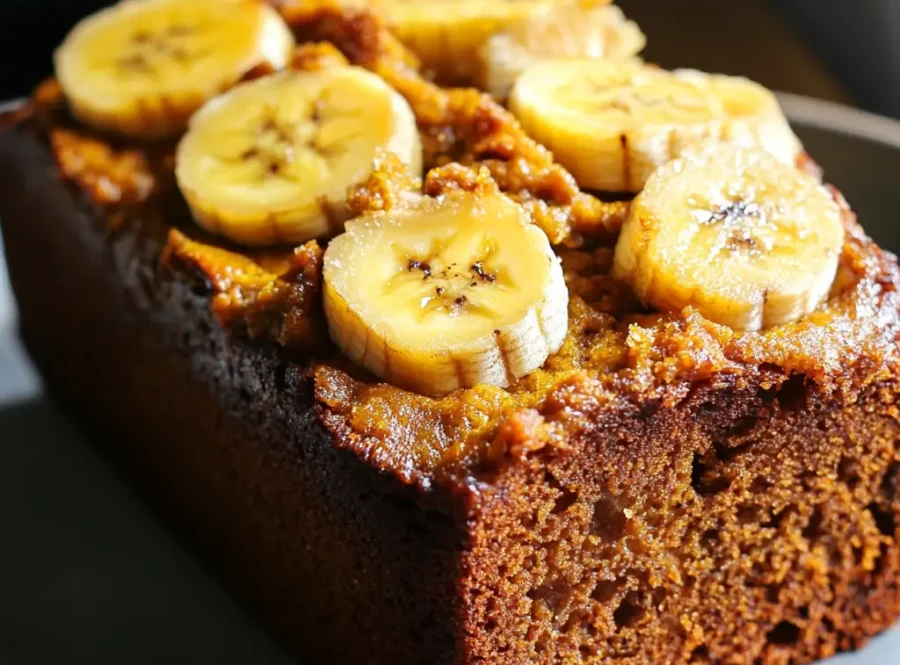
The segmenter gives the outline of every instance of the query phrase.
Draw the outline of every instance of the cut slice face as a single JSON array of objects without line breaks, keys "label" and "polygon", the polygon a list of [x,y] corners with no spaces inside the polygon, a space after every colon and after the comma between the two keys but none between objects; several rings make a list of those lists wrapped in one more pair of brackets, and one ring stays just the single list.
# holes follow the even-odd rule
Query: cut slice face
[{"label": "cut slice face", "polygon": [[56,75],[73,113],[85,122],[110,131],[141,138],[155,138],[180,133],[184,129],[191,114],[210,98],[234,84],[248,71],[262,64],[280,70],[288,61],[295,42],[290,30],[277,12],[265,3],[253,0],[128,0],[102,10],[82,20],[69,34],[54,55]]},{"label": "cut slice face", "polygon": [[786,163],[794,164],[801,146],[788,125],[774,95],[758,85],[745,79],[685,71],[670,72],[639,63],[583,60],[547,60],[529,67],[517,80],[510,98],[510,107],[530,134],[546,145],[584,188],[620,192],[639,192],[654,169],[688,150],[719,142],[767,150]]},{"label": "cut slice face", "polygon": [[529,66],[543,59],[556,58],[581,58],[625,60],[635,57],[645,47],[646,39],[637,24],[626,19],[621,9],[615,6],[584,6],[583,2],[559,7],[549,21],[545,16],[528,17],[513,24],[503,31],[488,38],[480,50],[481,70],[478,84],[497,99],[506,99],[519,74]]},{"label": "cut slice face", "polygon": [[844,238],[841,210],[828,191],[810,177],[776,159],[769,153],[723,145],[672,161],[655,172],[634,202],[615,249],[613,275],[628,282],[644,302],[663,311],[678,311],[687,306],[694,306],[708,319],[746,332],[793,321],[813,311],[826,297],[834,281]]},{"label": "cut slice face", "polygon": [[480,195],[453,193],[439,199],[424,198],[416,207],[367,216],[347,223],[347,232],[333,240],[326,251],[324,267],[324,305],[332,339],[346,355],[382,379],[417,392],[436,395],[479,384],[503,386],[539,368],[561,346],[567,330],[568,295],[560,264],[544,234],[529,221],[521,208],[499,193]]},{"label": "cut slice face", "polygon": [[421,147],[415,119],[406,101],[377,76],[357,67],[337,67],[309,72],[285,72],[242,84],[210,102],[192,118],[189,130],[179,145],[176,162],[176,179],[200,226],[245,245],[296,243],[340,233],[345,216],[347,189],[368,176],[380,151],[395,153],[417,178],[421,173]]}]

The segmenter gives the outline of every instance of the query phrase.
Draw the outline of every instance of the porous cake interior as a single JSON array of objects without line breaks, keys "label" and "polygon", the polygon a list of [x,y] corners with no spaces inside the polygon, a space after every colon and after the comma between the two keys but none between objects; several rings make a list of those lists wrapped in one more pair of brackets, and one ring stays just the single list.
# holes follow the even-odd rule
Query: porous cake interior
[{"label": "porous cake interior", "polygon": [[[574,443],[577,450],[569,459],[545,464],[538,453],[529,464],[502,474],[483,499],[470,560],[474,572],[466,587],[473,662],[595,663],[804,663],[860,644],[859,636],[878,630],[897,603],[895,529],[900,500],[900,468],[895,458],[900,429],[893,417],[895,397],[891,392],[873,387],[854,405],[841,405],[798,376],[772,388],[700,387],[675,408],[610,410],[599,419],[589,443]],[[565,417],[563,412],[544,414],[549,419]],[[509,432],[512,440],[528,431]]]}]

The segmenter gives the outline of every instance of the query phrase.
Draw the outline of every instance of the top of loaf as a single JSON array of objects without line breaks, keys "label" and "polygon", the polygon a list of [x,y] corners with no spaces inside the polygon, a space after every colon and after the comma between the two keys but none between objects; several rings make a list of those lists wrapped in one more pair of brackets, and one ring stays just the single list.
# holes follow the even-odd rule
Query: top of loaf
[{"label": "top of loaf", "polygon": [[[488,178],[529,211],[560,257],[569,293],[569,328],[563,346],[538,370],[512,382],[508,388],[480,385],[437,398],[416,394],[377,380],[342,357],[329,341],[320,303],[322,243],[311,241],[301,247],[247,251],[197,228],[172,177],[175,143],[166,139],[150,143],[111,137],[74,119],[54,81],[40,86],[27,106],[6,120],[47,137],[63,176],[87,193],[114,231],[157,246],[160,278],[205,284],[218,320],[250,344],[276,343],[284,362],[310,367],[323,424],[383,469],[413,483],[428,484],[433,478],[458,478],[509,460],[567,449],[611,410],[641,411],[675,407],[700,384],[726,390],[750,386],[769,391],[788,381],[804,381],[845,400],[895,369],[898,331],[898,273],[894,257],[872,244],[839,192],[830,190],[841,211],[845,234],[835,279],[827,298],[814,312],[798,320],[753,332],[740,332],[707,319],[693,306],[661,314],[644,307],[627,284],[610,276],[618,231],[628,212],[629,198],[587,195],[538,143],[530,140],[503,107],[476,90],[444,90],[417,75],[404,52],[373,14],[326,6],[283,9],[299,42],[329,42],[349,61],[378,73],[412,102],[424,148],[425,195],[477,188]],[[349,205],[357,213],[396,206],[404,169],[387,157],[366,182],[353,189]],[[332,47],[302,48],[298,60],[337,57]],[[799,166],[814,172],[815,164],[804,154]]]}]

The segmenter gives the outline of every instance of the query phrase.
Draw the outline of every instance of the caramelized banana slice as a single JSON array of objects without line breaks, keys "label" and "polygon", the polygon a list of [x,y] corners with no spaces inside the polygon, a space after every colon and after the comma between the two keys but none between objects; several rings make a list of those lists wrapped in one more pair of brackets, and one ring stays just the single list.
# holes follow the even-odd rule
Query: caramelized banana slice
[{"label": "caramelized banana slice", "polygon": [[341,66],[303,72],[286,72],[244,83],[210,102],[195,115],[177,153],[176,177],[199,225],[247,246],[294,243],[341,232],[348,188],[369,176],[376,156],[382,151],[396,153],[417,177],[421,172],[421,147],[415,119],[406,101],[377,76],[358,67]]},{"label": "caramelized banana slice", "polygon": [[595,6],[581,2],[559,7],[549,21],[545,16],[528,17],[511,25],[505,30],[488,38],[479,51],[480,63],[478,85],[499,100],[506,99],[517,77],[529,66],[541,60],[560,58],[584,58],[618,60],[627,60],[635,57],[645,47],[646,39],[637,24],[626,19],[621,9],[615,6]]},{"label": "caramelized banana slice", "polygon": [[213,96],[233,85],[246,73],[260,65],[280,69],[288,62],[294,43],[292,34],[279,14],[265,3],[253,0],[131,0],[110,6],[84,19],[70,32],[54,56],[57,77],[73,113],[84,121],[100,128],[135,137],[154,138],[180,133],[184,129],[191,114]]},{"label": "caramelized banana slice", "polygon": [[792,321],[812,312],[826,297],[835,278],[844,235],[840,208],[828,191],[810,177],[785,164],[766,152],[718,145],[700,154],[677,159],[656,171],[636,199],[616,245],[613,275],[628,282],[643,301],[661,310],[678,311],[690,304],[710,320],[748,332]]},{"label": "caramelized banana slice", "polygon": [[670,72],[640,63],[569,59],[543,61],[528,68],[518,79],[510,97],[510,108],[531,135],[548,147],[584,188],[620,192],[639,192],[651,173],[659,166],[688,150],[710,143],[723,142],[767,150],[793,165],[800,147],[772,94],[748,80],[689,71]]},{"label": "caramelized banana slice", "polygon": [[474,78],[478,66],[476,56],[479,49],[490,36],[521,20],[540,17],[544,20],[551,20],[552,12],[558,3],[554,0],[494,0],[490,2],[479,0],[433,0],[429,3],[418,0],[374,0],[373,5],[387,20],[393,32],[419,57],[426,68],[436,73],[440,80],[457,83],[469,82]]},{"label": "caramelized banana slice", "polygon": [[324,258],[324,305],[332,339],[347,356],[387,381],[421,393],[437,395],[478,384],[505,385],[539,368],[550,354],[558,351],[566,334],[568,294],[559,261],[544,234],[529,221],[523,209],[498,192],[451,191],[438,198],[424,197],[417,205],[364,216],[347,223],[347,232],[331,241]]}]

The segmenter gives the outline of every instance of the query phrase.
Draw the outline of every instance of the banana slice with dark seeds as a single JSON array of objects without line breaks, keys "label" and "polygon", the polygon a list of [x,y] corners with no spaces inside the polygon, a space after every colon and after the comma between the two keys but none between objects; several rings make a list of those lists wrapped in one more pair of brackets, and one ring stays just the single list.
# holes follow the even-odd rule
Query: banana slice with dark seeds
[{"label": "banana slice with dark seeds", "polygon": [[376,156],[383,152],[395,153],[416,178],[421,174],[422,151],[415,119],[406,101],[376,75],[357,67],[341,66],[306,72],[285,72],[244,83],[208,103],[192,118],[189,130],[178,147],[175,177],[200,226],[245,245],[264,245],[301,242],[342,232],[348,188],[362,181],[371,173]]},{"label": "banana slice with dark seeds", "polygon": [[550,354],[558,351],[566,334],[568,294],[558,257],[553,252],[545,235],[529,221],[522,208],[501,194],[456,191],[435,199],[424,196],[416,205],[373,214],[348,222],[346,233],[330,241],[324,260],[324,305],[332,339],[347,356],[385,380],[421,393],[437,395],[478,384],[505,385],[539,368]]},{"label": "banana slice with dark seeds", "polygon": [[663,311],[677,311],[693,305],[708,319],[747,332],[796,320],[816,309],[826,297],[834,281],[844,240],[841,210],[829,192],[810,177],[786,165],[767,152],[728,146],[719,146],[675,160],[656,170],[634,202],[615,249],[613,275],[628,282],[645,303]]}]

